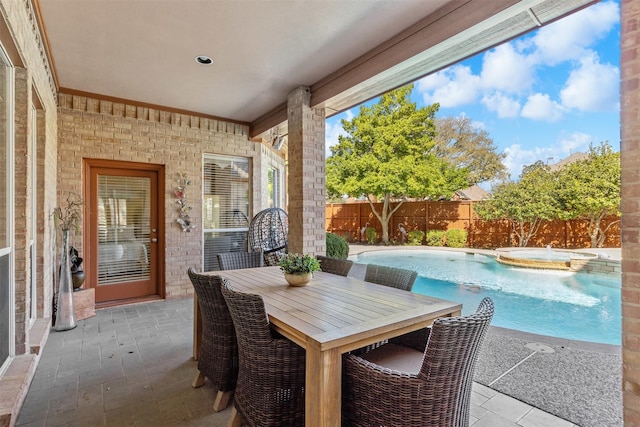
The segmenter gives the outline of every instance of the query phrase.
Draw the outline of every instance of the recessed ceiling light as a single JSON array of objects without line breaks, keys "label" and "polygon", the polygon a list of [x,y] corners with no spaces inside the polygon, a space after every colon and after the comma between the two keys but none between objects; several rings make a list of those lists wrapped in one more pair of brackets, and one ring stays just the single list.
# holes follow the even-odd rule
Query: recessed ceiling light
[{"label": "recessed ceiling light", "polygon": [[199,64],[205,65],[209,65],[213,63],[212,59],[208,56],[203,55],[199,55],[195,57],[195,61]]}]

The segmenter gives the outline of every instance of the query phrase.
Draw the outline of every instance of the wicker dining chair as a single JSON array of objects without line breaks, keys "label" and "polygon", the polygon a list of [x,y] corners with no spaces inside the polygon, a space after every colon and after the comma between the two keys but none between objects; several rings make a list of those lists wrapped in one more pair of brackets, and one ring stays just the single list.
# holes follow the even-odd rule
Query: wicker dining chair
[{"label": "wicker dining chair", "polygon": [[219,265],[221,270],[240,269],[262,267],[264,266],[264,255],[262,250],[256,250],[258,251],[246,252],[241,251],[237,252],[219,253],[217,255]]},{"label": "wicker dining chair", "polygon": [[258,295],[236,292],[228,280],[224,279],[221,289],[230,311],[238,339],[239,361],[239,373],[234,399],[234,408],[228,425],[241,425],[243,421],[251,427],[301,426],[305,425],[305,350],[287,339],[272,333],[262,297]]},{"label": "wicker dining chair", "polygon": [[318,255],[316,257],[319,262],[321,267],[321,271],[339,275],[343,276],[347,276],[352,267],[354,262],[350,260],[330,257],[326,256]]},{"label": "wicker dining chair", "polygon": [[494,304],[490,298],[484,298],[475,314],[462,317],[439,318],[434,321],[427,342],[415,342],[413,348],[388,343],[360,356],[353,354],[346,354],[343,359],[343,426],[413,426],[468,427],[473,375],[478,354],[494,312]]},{"label": "wicker dining chair", "polygon": [[200,274],[192,268],[188,268],[188,275],[195,289],[202,319],[202,337],[200,350],[198,358],[198,373],[192,385],[195,388],[202,386],[206,377],[218,389],[214,402],[213,411],[218,412],[224,410],[228,405],[235,389],[238,375],[238,350],[236,336],[233,322],[220,288],[222,281],[221,276]]},{"label": "wicker dining chair", "polygon": [[367,264],[364,281],[402,289],[408,291],[412,290],[415,281],[417,277],[417,272],[415,271],[401,268],[391,267],[373,264]]}]

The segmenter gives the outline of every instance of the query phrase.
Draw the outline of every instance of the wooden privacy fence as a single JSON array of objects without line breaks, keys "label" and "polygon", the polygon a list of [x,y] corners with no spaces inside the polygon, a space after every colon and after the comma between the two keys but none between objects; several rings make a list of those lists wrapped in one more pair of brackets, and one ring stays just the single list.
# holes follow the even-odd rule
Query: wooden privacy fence
[{"label": "wooden privacy fence", "polygon": [[[426,233],[430,230],[464,229],[468,232],[467,247],[490,248],[517,246],[517,241],[512,235],[510,223],[506,220],[494,221],[484,221],[474,215],[472,201],[423,201],[421,202],[404,202],[394,214],[389,223],[389,242],[400,242],[401,234],[398,225],[403,224],[406,231],[420,230]],[[326,231],[342,236],[349,242],[366,242],[366,235],[361,234],[362,228],[367,224],[377,230],[378,240],[381,240],[382,229],[381,224],[373,213],[368,202],[343,203],[326,204]],[[587,233],[588,220],[557,220],[544,222],[537,233],[530,239],[528,247],[543,247],[550,245],[555,248],[565,248],[570,249],[590,247],[590,238]],[[603,247],[620,247],[620,228],[617,222],[609,230]],[[620,218],[612,216],[603,221],[605,225]],[[376,210],[380,211],[381,203],[374,203]]]}]

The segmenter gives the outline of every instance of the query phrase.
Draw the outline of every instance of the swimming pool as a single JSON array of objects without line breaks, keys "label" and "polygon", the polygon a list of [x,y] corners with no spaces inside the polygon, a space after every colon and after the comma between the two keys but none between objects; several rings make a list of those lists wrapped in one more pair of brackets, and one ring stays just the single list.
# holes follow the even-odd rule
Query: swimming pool
[{"label": "swimming pool", "polygon": [[413,288],[414,292],[463,303],[463,315],[473,313],[484,296],[493,298],[496,308],[492,325],[544,335],[570,339],[620,345],[621,341],[621,276],[578,273],[565,271],[524,269],[499,264],[490,256],[460,252],[438,251],[393,250],[365,252],[349,258],[359,263],[372,263],[416,270],[419,275]]}]

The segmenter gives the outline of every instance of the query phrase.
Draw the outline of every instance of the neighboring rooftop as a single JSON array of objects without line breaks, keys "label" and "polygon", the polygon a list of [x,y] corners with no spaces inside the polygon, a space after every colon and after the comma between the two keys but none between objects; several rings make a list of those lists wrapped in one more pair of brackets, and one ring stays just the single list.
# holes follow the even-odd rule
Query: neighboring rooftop
[{"label": "neighboring rooftop", "polygon": [[477,201],[479,201],[488,198],[490,194],[489,192],[477,185],[475,185],[456,191],[453,196],[452,200]]},{"label": "neighboring rooftop", "polygon": [[588,158],[588,154],[583,152],[576,152],[554,164],[550,164],[549,167],[551,171],[556,171],[569,164],[574,162],[584,160]]}]

